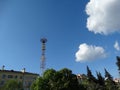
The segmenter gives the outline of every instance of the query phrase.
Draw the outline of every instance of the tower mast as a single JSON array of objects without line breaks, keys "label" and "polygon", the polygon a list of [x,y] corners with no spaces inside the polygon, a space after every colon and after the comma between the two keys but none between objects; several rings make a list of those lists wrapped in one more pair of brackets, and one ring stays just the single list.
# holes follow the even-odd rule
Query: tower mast
[{"label": "tower mast", "polygon": [[47,39],[45,38],[43,38],[40,40],[42,44],[42,49],[41,47],[42,52],[41,59],[41,67],[40,65],[41,71],[42,76],[45,69],[45,58],[46,60],[45,55],[46,45]]}]

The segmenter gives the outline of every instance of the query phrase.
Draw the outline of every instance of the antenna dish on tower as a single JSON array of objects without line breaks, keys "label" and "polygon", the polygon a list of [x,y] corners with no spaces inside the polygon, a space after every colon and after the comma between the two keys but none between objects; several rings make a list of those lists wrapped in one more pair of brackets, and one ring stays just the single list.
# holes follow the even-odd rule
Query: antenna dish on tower
[{"label": "antenna dish on tower", "polygon": [[47,39],[46,38],[42,38],[41,41],[42,43],[46,43],[47,41]]}]

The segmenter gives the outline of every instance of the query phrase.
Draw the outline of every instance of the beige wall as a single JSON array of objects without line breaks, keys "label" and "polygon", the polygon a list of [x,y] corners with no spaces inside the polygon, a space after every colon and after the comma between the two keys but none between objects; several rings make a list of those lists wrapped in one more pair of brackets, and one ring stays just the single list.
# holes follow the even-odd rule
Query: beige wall
[{"label": "beige wall", "polygon": [[9,71],[5,70],[7,71],[3,70],[0,70],[0,86],[2,86],[6,83],[4,82],[8,82],[7,81],[12,79],[17,80],[23,83],[24,88],[29,88],[30,86],[33,82],[38,76],[38,74],[26,73],[25,71],[25,73],[13,71]]}]

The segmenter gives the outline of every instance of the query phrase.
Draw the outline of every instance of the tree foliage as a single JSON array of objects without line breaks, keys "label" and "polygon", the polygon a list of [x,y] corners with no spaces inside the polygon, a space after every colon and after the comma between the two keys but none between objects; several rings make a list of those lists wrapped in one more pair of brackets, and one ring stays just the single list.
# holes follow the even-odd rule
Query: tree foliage
[{"label": "tree foliage", "polygon": [[118,88],[116,84],[113,80],[113,78],[109,72],[105,69],[105,77],[102,76],[100,72],[96,72],[97,76],[97,78],[96,78],[93,76],[91,71],[87,65],[87,79],[84,79],[83,83],[83,87],[84,86],[86,90],[118,90]]},{"label": "tree foliage", "polygon": [[[116,56],[117,61],[116,64],[118,68],[119,76],[120,79],[120,56]],[[119,85],[119,90],[120,90],[120,82],[119,80],[119,84],[118,87]]]},{"label": "tree foliage", "polygon": [[42,77],[40,77],[32,84],[31,89],[32,90],[79,90],[79,87],[76,75],[71,73],[73,72],[72,71],[66,68],[63,69],[59,71],[55,71],[54,69],[49,69],[45,71]]},{"label": "tree foliage", "polygon": [[97,79],[100,86],[104,86],[105,85],[104,78],[101,74],[100,72],[96,72],[97,75]]},{"label": "tree foliage", "polygon": [[93,76],[91,71],[87,65],[87,75],[88,79],[90,82],[94,82],[97,83],[97,79]]},{"label": "tree foliage", "polygon": [[116,64],[118,67],[119,72],[120,70],[120,57],[118,55],[116,58],[117,60]]},{"label": "tree foliage", "polygon": [[96,72],[96,75],[97,77],[94,76],[88,66],[87,67],[87,75],[83,74],[82,77],[81,81],[82,82],[78,83],[77,77],[76,75],[72,73],[72,71],[66,68],[62,69],[58,71],[57,71],[53,69],[49,69],[44,72],[43,76],[39,77],[33,84],[32,83],[31,90],[119,90],[118,87],[118,86],[113,80],[113,78],[109,72],[105,69],[105,73],[104,77],[102,76],[100,72]]},{"label": "tree foliage", "polygon": [[9,82],[8,80],[2,89],[5,90],[23,90],[23,86],[22,83],[16,80],[9,80]]},{"label": "tree foliage", "polygon": [[109,72],[105,69],[104,68],[105,72],[105,79],[112,81],[113,81],[113,78]]}]

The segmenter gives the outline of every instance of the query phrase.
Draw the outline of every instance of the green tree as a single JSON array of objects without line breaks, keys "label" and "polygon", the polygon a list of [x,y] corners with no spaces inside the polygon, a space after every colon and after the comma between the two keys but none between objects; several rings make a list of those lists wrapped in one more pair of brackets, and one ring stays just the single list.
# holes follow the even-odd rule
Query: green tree
[{"label": "green tree", "polygon": [[32,90],[79,90],[79,87],[76,75],[71,73],[73,72],[72,71],[66,68],[63,69],[59,71],[57,71],[53,69],[49,69],[45,71],[42,77],[40,77],[32,84],[31,89]]},{"label": "green tree", "polygon": [[114,81],[113,82],[113,78],[109,72],[105,69],[105,86],[107,90],[117,90],[117,87]]},{"label": "green tree", "polygon": [[105,79],[107,79],[111,81],[113,81],[113,78],[109,72],[105,69],[104,68],[105,72]]},{"label": "green tree", "polygon": [[98,86],[97,85],[97,79],[93,76],[91,71],[87,65],[87,80],[88,80],[86,85],[88,85],[87,88],[89,90],[97,90]]},{"label": "green tree", "polygon": [[97,83],[97,79],[93,76],[91,71],[87,65],[87,76],[89,81],[92,82]]},{"label": "green tree", "polygon": [[31,90],[50,90],[48,86],[48,84],[45,80],[45,79],[42,78],[44,77],[40,77],[38,78],[37,79],[37,80],[33,82],[32,86],[31,84]]},{"label": "green tree", "polygon": [[98,83],[100,86],[104,86],[105,85],[104,78],[101,74],[100,72],[96,72],[97,76]]},{"label": "green tree", "polygon": [[80,84],[79,85],[80,90],[87,90],[87,89],[89,86],[89,82],[87,76],[88,75],[82,74],[82,80]]},{"label": "green tree", "polygon": [[[119,77],[120,79],[120,56],[117,56],[116,58],[117,60],[116,64],[118,67]],[[120,90],[120,81],[118,84],[119,90]]]},{"label": "green tree", "polygon": [[104,78],[101,74],[100,72],[96,72],[97,76],[97,90],[104,90],[105,88],[105,82]]},{"label": "green tree", "polygon": [[116,65],[118,66],[119,74],[120,72],[120,57],[118,56],[116,58],[117,60]]},{"label": "green tree", "polygon": [[66,68],[63,69],[59,71],[58,72],[62,75],[61,80],[62,83],[60,84],[64,86],[63,90],[72,90],[76,89],[74,90],[78,89],[78,82],[77,78],[75,74],[72,74],[72,71]]},{"label": "green tree", "polygon": [[23,90],[23,86],[22,83],[16,80],[11,80],[7,81],[3,88],[3,90]]}]

